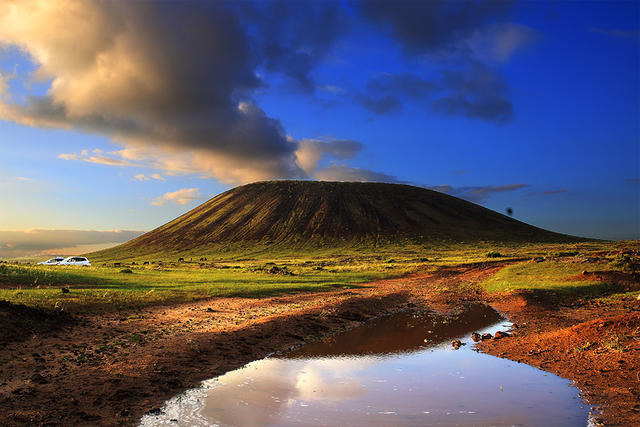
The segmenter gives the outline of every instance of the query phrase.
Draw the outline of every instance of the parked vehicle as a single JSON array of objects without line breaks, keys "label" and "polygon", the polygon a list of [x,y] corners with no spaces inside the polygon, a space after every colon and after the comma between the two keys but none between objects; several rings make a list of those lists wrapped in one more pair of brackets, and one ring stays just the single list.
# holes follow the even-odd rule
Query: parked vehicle
[{"label": "parked vehicle", "polygon": [[61,261],[56,265],[72,265],[87,266],[91,266],[91,264],[89,260],[85,257],[72,256],[67,258],[62,261]]},{"label": "parked vehicle", "polygon": [[55,257],[48,260],[47,261],[39,262],[38,265],[56,265],[65,259],[64,257]]}]

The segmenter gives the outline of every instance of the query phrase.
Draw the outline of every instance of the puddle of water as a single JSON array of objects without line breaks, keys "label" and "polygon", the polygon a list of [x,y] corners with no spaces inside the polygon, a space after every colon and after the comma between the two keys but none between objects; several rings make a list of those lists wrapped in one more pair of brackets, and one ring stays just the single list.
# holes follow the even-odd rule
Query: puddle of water
[{"label": "puddle of water", "polygon": [[[373,321],[363,326],[319,342],[310,344],[290,353],[253,362],[242,368],[203,382],[201,387],[190,390],[168,401],[157,416],[147,415],[141,421],[141,426],[175,425],[237,425],[241,426],[274,425],[298,426],[305,425],[506,425],[585,426],[588,421],[588,407],[580,400],[577,388],[571,387],[569,381],[529,366],[472,351],[471,332],[490,333],[511,327],[491,308],[481,305],[472,305],[447,318],[428,313],[402,313]],[[467,343],[458,350],[452,350],[451,341],[455,338]]]}]

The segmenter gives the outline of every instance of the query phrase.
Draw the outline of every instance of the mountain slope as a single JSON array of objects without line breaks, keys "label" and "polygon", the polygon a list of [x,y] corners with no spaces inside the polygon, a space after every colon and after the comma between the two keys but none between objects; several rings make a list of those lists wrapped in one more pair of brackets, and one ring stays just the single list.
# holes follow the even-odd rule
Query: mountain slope
[{"label": "mountain slope", "polygon": [[551,232],[526,224],[467,201],[434,191],[408,185],[375,183],[299,181],[272,181],[255,183],[235,188],[219,195],[170,222],[120,246],[100,252],[101,257],[112,251],[121,252],[125,250],[140,254],[166,251],[177,252],[237,245],[259,244],[280,247],[306,247],[351,244],[371,245],[401,243],[405,241],[420,243],[444,241],[559,242],[582,240],[576,238]]}]

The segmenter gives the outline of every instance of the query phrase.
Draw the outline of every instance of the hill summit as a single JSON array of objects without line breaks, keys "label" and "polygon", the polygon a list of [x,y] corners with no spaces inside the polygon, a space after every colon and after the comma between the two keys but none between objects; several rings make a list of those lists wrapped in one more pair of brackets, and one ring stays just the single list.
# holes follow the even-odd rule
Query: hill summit
[{"label": "hill summit", "polygon": [[99,252],[100,256],[108,256],[109,252],[136,255],[166,252],[181,252],[213,250],[224,247],[246,247],[253,245],[284,247],[313,247],[349,245],[378,245],[412,243],[493,241],[500,242],[565,242],[579,239],[537,228],[470,202],[438,192],[408,185],[379,183],[304,181],[270,181],[249,184],[232,189],[217,196],[170,222],[118,247]]}]

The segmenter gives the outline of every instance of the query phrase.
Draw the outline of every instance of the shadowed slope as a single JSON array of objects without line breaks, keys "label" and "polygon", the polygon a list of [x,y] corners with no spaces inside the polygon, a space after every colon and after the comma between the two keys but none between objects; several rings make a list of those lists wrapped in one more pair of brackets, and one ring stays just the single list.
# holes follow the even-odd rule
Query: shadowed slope
[{"label": "shadowed slope", "polygon": [[336,246],[345,244],[374,245],[401,243],[408,241],[420,243],[451,241],[551,242],[574,241],[579,239],[547,231],[518,221],[475,204],[438,192],[408,185],[376,183],[297,181],[273,181],[255,183],[235,188],[219,195],[172,221],[123,245],[97,253],[102,257],[108,257],[111,251],[122,252],[127,249],[137,255],[165,251],[176,252],[221,247],[226,245],[257,244],[290,247]]}]

